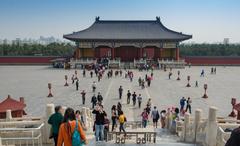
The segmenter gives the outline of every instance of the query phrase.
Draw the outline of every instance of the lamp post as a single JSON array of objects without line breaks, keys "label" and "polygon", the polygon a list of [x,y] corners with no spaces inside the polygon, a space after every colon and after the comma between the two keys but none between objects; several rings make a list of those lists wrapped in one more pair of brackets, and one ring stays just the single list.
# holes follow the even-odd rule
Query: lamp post
[{"label": "lamp post", "polygon": [[191,87],[190,82],[189,84],[190,78],[190,76],[187,76],[188,84],[187,83],[186,87]]},{"label": "lamp post", "polygon": [[207,88],[207,84],[204,84],[204,94],[202,98],[208,98],[207,94],[206,93]]},{"label": "lamp post", "polygon": [[68,81],[67,83],[68,77],[69,76],[65,75],[65,81],[66,81],[64,86],[69,86]]},{"label": "lamp post", "polygon": [[177,73],[178,75],[177,81],[178,80],[180,80],[180,72],[179,69]]},{"label": "lamp post", "polygon": [[229,117],[236,117],[236,114],[234,110],[234,106],[236,105],[236,98],[232,98],[231,101],[232,107],[232,111],[229,115]]},{"label": "lamp post", "polygon": [[52,95],[51,90],[52,88],[51,83],[48,83],[48,85],[49,93],[47,97],[53,97],[53,93]]}]

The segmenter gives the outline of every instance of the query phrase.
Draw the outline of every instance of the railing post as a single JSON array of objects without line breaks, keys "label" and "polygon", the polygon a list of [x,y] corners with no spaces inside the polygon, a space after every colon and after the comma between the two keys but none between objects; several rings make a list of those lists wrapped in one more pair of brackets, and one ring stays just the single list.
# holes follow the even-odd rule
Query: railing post
[{"label": "railing post", "polygon": [[188,113],[186,113],[184,117],[184,124],[183,135],[183,139],[185,143],[187,141],[186,137],[187,139],[189,131],[190,123],[190,114]]},{"label": "railing post", "polygon": [[48,120],[50,116],[54,113],[54,104],[47,104],[46,111],[45,120],[44,118],[45,126],[43,129],[43,135],[42,133],[43,137],[43,143],[45,144],[49,144],[53,142],[53,141],[49,139],[51,127],[52,126],[48,124]]},{"label": "railing post", "polygon": [[196,143],[197,141],[198,143],[197,138],[197,133],[199,132],[198,127],[199,129],[199,125],[201,121],[201,116],[202,110],[200,109],[196,109],[195,113],[194,126],[194,141],[192,141]]},{"label": "railing post", "polygon": [[6,121],[11,121],[12,119],[12,115],[11,110],[6,110]]},{"label": "railing post", "polygon": [[216,146],[217,129],[217,119],[216,121],[217,117],[216,119],[217,108],[215,107],[211,107],[209,108],[209,112],[207,124],[206,138],[206,142],[207,146]]}]

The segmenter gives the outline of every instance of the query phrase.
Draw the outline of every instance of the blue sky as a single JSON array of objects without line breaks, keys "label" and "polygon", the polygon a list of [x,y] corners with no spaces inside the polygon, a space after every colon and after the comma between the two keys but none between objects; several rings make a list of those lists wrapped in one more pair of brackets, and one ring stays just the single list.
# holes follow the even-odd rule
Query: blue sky
[{"label": "blue sky", "polygon": [[192,41],[199,43],[206,42],[221,42],[225,38],[230,38],[230,42],[240,42],[240,0],[0,0],[0,39],[8,38],[6,39],[23,38],[39,38],[39,36],[53,36],[62,39],[62,35],[87,28],[94,22],[96,16],[100,16],[100,19],[112,20],[154,20],[156,16],[160,16],[163,24],[168,28],[185,33],[194,35]]}]

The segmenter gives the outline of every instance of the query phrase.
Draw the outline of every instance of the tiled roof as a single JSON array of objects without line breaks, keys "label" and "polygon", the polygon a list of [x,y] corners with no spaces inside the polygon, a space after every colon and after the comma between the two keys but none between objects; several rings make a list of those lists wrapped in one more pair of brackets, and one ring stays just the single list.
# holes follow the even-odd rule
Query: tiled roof
[{"label": "tiled roof", "polygon": [[21,110],[23,110],[26,106],[26,104],[22,103],[21,102],[11,98],[9,95],[5,100],[0,103],[0,112],[6,112],[6,110],[16,111]]},{"label": "tiled roof", "polygon": [[99,18],[96,18],[96,20],[89,28],[70,34],[64,35],[63,37],[67,39],[75,41],[80,40],[174,40],[181,41],[186,40],[192,38],[192,35],[187,35],[180,32],[173,31],[165,27],[161,22],[159,17],[158,16],[156,20],[142,20],[138,21],[120,20],[99,20]]}]

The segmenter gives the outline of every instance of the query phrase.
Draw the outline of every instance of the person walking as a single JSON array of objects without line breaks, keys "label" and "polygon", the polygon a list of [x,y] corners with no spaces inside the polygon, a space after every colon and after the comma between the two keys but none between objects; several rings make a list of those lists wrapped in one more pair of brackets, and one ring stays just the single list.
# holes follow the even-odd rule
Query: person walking
[{"label": "person walking", "polygon": [[80,80],[76,79],[76,90],[78,90],[79,86],[79,81]]},{"label": "person walking", "polygon": [[148,114],[146,110],[145,108],[141,115],[142,119],[142,124],[143,128],[146,128],[148,120]]},{"label": "person walking", "polygon": [[113,105],[111,111],[112,115],[111,120],[112,118],[112,131],[114,131],[114,129],[116,126],[117,119],[118,115],[117,117],[117,112],[116,105]]},{"label": "person walking", "polygon": [[128,90],[127,95],[127,104],[130,104],[130,100],[131,96],[130,90]]},{"label": "person walking", "polygon": [[86,77],[86,71],[87,70],[83,69],[83,77]]},{"label": "person walking", "polygon": [[93,71],[91,69],[90,73],[91,79],[93,76]]},{"label": "person walking", "polygon": [[159,113],[156,106],[155,105],[152,111],[151,115],[153,122],[153,127],[156,128],[157,128],[158,121],[160,117]]},{"label": "person walking", "polygon": [[82,104],[85,105],[85,99],[86,93],[84,89],[81,93],[82,97]]},{"label": "person walking", "polygon": [[136,105],[136,101],[137,99],[136,98],[137,96],[135,92],[132,94],[133,107],[134,106]]},{"label": "person walking", "polygon": [[121,85],[119,88],[119,99],[123,98],[122,97],[123,89]]},{"label": "person walking", "polygon": [[72,80],[72,84],[74,84],[75,78],[73,73],[71,80]]},{"label": "person walking", "polygon": [[94,80],[92,86],[92,91],[95,92],[96,88],[96,82]]},{"label": "person walking", "polygon": [[191,105],[192,101],[189,96],[187,100],[186,113],[189,109],[189,113],[191,114]]},{"label": "person walking", "polygon": [[198,87],[198,81],[195,82],[195,87]]},{"label": "person walking", "polygon": [[166,125],[166,110],[162,110],[160,116],[161,121],[160,119],[161,122],[161,128],[164,129]]},{"label": "person walking", "polygon": [[103,98],[100,92],[98,92],[97,99],[99,104],[102,105]]},{"label": "person walking", "polygon": [[180,113],[184,114],[185,111],[184,110],[186,100],[185,97],[182,97],[180,100]]},{"label": "person walking", "polygon": [[204,73],[205,75],[204,70],[205,69],[202,69],[200,76],[200,77],[204,77]]},{"label": "person walking", "polygon": [[141,85],[142,80],[140,76],[138,80],[139,86],[141,86]]},{"label": "person walking", "polygon": [[138,103],[138,107],[141,108],[142,98],[140,93],[138,97],[137,96]]},{"label": "person walking", "polygon": [[95,113],[95,127],[96,137],[96,141],[103,141],[104,139],[104,119],[106,118],[104,118],[106,114],[104,110],[103,111],[103,107],[102,105],[98,105],[98,103],[96,107],[92,112],[94,115]]},{"label": "person walking", "polygon": [[58,137],[59,129],[59,128],[61,124],[63,119],[63,115],[62,114],[63,110],[61,106],[56,106],[55,109],[55,113],[51,115],[49,119],[48,120],[48,124],[52,125],[51,126],[51,134],[49,138],[51,139],[52,137],[54,140],[55,146],[57,146]]},{"label": "person walking", "polygon": [[74,111],[72,108],[67,108],[64,115],[63,122],[61,125],[59,130],[59,134],[57,146],[72,146],[72,137],[75,132],[78,132],[80,137],[79,141],[76,142],[81,143],[88,144],[88,142],[86,138],[86,136],[84,132],[80,123],[76,119]]},{"label": "person walking", "polygon": [[91,101],[92,105],[92,109],[96,106],[97,100],[97,96],[96,98],[95,93],[92,97]]},{"label": "person walking", "polygon": [[119,120],[119,124],[120,124],[119,128],[120,134],[123,130],[125,136],[126,134],[126,132],[124,128],[124,124],[127,120],[122,110],[120,113]]},{"label": "person walking", "polygon": [[117,107],[118,116],[120,116],[120,114],[122,110],[122,106],[120,102],[118,102]]}]

